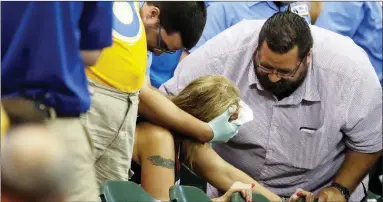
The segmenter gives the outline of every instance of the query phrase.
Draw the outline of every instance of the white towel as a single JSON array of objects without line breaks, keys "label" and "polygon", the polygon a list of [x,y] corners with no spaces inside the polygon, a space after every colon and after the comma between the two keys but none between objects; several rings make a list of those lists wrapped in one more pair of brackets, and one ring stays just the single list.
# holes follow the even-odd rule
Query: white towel
[{"label": "white towel", "polygon": [[253,115],[253,111],[251,109],[244,101],[240,100],[239,103],[240,108],[239,111],[238,117],[237,119],[232,121],[232,123],[234,123],[238,125],[242,125],[253,120],[254,119]]}]

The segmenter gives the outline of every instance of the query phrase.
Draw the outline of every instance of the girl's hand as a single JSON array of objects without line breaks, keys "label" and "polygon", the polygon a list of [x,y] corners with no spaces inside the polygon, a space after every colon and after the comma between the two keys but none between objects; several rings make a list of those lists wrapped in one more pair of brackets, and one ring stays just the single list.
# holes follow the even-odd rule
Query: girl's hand
[{"label": "girl's hand", "polygon": [[222,196],[217,198],[214,198],[213,201],[216,202],[230,202],[231,200],[231,195],[235,192],[240,192],[243,197],[246,201],[247,202],[252,202],[252,189],[254,186],[254,184],[247,184],[240,182],[234,182],[227,192]]}]

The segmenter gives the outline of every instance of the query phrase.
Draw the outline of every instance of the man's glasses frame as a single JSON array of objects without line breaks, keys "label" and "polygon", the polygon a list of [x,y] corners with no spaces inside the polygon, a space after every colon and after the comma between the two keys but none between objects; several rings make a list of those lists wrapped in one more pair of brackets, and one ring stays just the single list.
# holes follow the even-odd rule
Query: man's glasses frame
[{"label": "man's glasses frame", "polygon": [[257,68],[263,72],[267,74],[274,74],[280,78],[283,78],[294,77],[294,76],[298,70],[304,60],[306,59],[307,55],[303,58],[297,66],[296,68],[289,72],[283,73],[285,72],[281,72],[275,69],[272,69],[265,67],[258,63],[258,58],[257,60],[258,52],[259,51],[256,51],[255,56],[255,64],[256,68]]},{"label": "man's glasses frame", "polygon": [[175,51],[171,51],[169,50],[165,47],[163,47],[164,42],[163,42],[161,34],[161,24],[158,28],[157,37],[157,47],[154,48],[155,51],[162,53],[167,53],[171,54],[175,53]]}]

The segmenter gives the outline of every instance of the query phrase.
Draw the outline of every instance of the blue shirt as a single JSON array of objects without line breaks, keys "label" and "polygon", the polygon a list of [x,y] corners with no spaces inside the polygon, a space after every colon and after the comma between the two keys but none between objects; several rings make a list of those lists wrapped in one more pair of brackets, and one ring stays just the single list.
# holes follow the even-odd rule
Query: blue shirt
[{"label": "blue shirt", "polygon": [[151,68],[150,68],[152,64],[152,60],[153,54],[152,52],[148,51],[147,58],[147,63],[146,72],[146,76],[150,76],[150,72]]},{"label": "blue shirt", "polygon": [[88,110],[90,106],[90,99],[83,62],[79,50],[99,50],[112,44],[112,2],[31,2],[1,2],[1,24],[2,32],[1,36],[2,72],[1,76],[2,82],[2,97],[25,96],[39,101],[54,108],[58,116],[74,116]]},{"label": "blue shirt", "polygon": [[[305,6],[307,10],[300,13],[310,24],[309,9],[307,4],[302,2],[288,3],[282,3],[280,8],[272,2],[268,2],[205,2],[207,9],[207,21],[202,35],[198,43],[191,51],[193,51],[215,36],[244,19],[266,19],[270,17],[274,14],[280,11],[285,11],[291,8],[295,8]],[[173,77],[174,70],[175,70],[179,61],[182,51],[173,54],[168,54],[164,53],[159,56],[153,56],[153,59],[150,76],[152,85],[155,84],[155,88]]]},{"label": "blue shirt", "polygon": [[324,2],[324,6],[320,14],[315,23],[318,26],[338,33],[349,37],[353,39],[355,43],[364,49],[368,55],[371,62],[381,82],[382,82],[382,8],[379,4],[379,2]]},{"label": "blue shirt", "polygon": [[307,10],[300,13],[299,14],[305,18],[307,22],[311,24],[309,14],[309,8],[307,4],[303,2],[285,3],[281,2],[281,6],[279,7],[273,2],[269,2],[263,1],[265,2],[215,2],[207,7],[207,21],[202,35],[199,41],[195,47],[190,51],[192,51],[204,44],[210,39],[214,37],[228,28],[232,26],[245,19],[249,20],[266,19],[270,17],[274,14],[281,11],[286,11],[290,8],[293,8],[301,6],[306,6]]},{"label": "blue shirt", "polygon": [[176,68],[183,50],[179,50],[172,54],[166,53],[164,53],[159,56],[153,55],[152,60],[152,64],[150,68],[150,75],[151,85],[154,87],[158,88],[164,83],[168,80],[173,77],[174,72]]}]

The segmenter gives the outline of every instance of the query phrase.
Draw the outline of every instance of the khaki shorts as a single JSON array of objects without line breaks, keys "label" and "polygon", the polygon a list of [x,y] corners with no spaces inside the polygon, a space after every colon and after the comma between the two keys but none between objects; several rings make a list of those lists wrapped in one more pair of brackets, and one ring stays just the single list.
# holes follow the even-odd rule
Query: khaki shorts
[{"label": "khaki shorts", "polygon": [[120,180],[127,181],[131,176],[131,165],[137,116],[139,99],[138,92],[132,93],[126,93],[98,84],[94,81],[88,80],[91,94],[91,107],[88,113],[81,116],[82,123],[89,134],[94,148],[94,159],[96,172],[97,182],[100,185],[108,180]]},{"label": "khaki shorts", "polygon": [[88,135],[81,124],[79,118],[57,118],[53,120],[47,120],[46,123],[47,128],[52,131],[53,134],[57,135],[60,140],[65,143],[67,149],[70,154],[71,160],[72,169],[70,182],[70,186],[68,191],[68,195],[66,201],[70,202],[79,201],[99,201],[99,190],[96,183],[96,179],[94,167],[93,162],[93,157],[92,153],[90,140]]}]

